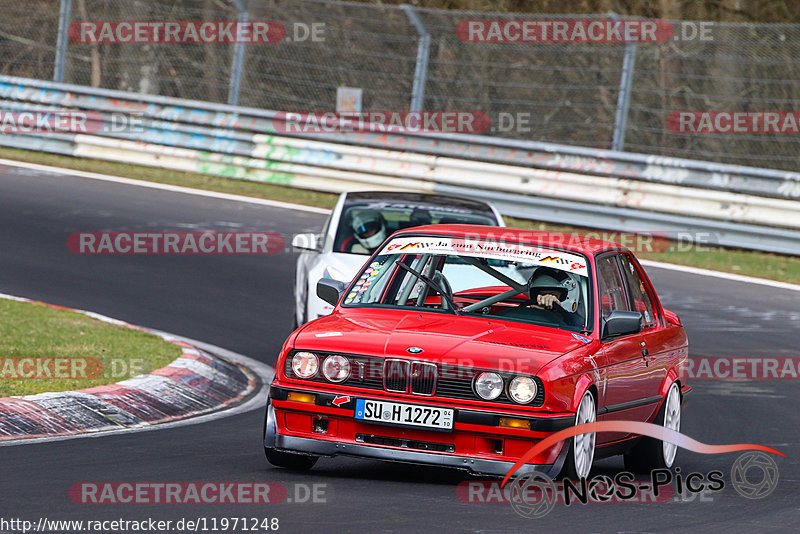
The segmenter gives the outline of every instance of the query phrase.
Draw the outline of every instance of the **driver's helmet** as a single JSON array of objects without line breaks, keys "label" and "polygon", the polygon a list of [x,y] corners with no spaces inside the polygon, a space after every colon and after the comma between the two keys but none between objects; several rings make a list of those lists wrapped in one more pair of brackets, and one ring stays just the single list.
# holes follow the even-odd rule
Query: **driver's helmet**
[{"label": "driver's helmet", "polygon": [[362,246],[370,250],[377,248],[386,239],[386,222],[382,214],[377,211],[370,210],[356,213],[353,218],[351,224],[356,238]]},{"label": "driver's helmet", "polygon": [[574,312],[577,310],[579,297],[579,286],[573,276],[568,273],[547,267],[539,267],[533,274],[528,284],[529,293],[532,299],[535,293],[544,290],[551,290],[555,292],[562,308],[569,312]]}]

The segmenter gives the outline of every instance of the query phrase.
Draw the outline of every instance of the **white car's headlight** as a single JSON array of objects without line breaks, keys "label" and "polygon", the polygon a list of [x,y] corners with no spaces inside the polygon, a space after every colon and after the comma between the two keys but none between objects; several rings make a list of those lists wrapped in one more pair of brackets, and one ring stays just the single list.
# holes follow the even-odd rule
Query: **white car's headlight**
[{"label": "white car's headlight", "polygon": [[338,355],[330,355],[323,362],[322,371],[325,378],[332,382],[342,382],[348,378],[350,374],[351,368],[349,361],[345,357]]},{"label": "white car's headlight", "polygon": [[292,370],[297,377],[304,378],[311,378],[317,373],[319,366],[319,359],[314,353],[308,352],[298,352],[293,355],[291,363]]},{"label": "white car's headlight", "polygon": [[516,402],[522,404],[530,403],[536,396],[537,392],[537,387],[536,383],[532,378],[525,376],[517,376],[510,381],[508,389],[509,396]]},{"label": "white car's headlight", "polygon": [[486,400],[494,400],[502,393],[504,384],[502,377],[499,374],[491,372],[483,372],[477,376],[474,383],[475,391],[480,397]]}]

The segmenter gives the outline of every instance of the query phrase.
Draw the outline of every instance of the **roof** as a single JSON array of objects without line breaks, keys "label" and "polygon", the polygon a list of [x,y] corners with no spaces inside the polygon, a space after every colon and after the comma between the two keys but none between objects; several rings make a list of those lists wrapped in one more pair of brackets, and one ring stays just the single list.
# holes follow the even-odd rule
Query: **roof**
[{"label": "roof", "polygon": [[484,212],[491,212],[489,205],[483,202],[462,198],[442,195],[407,192],[387,191],[359,191],[359,192],[347,192],[345,203],[348,204],[360,202],[405,202],[419,204],[421,208],[425,206],[436,207],[442,207]]},{"label": "roof", "polygon": [[441,224],[416,227],[395,232],[392,237],[411,234],[438,234],[452,236],[463,236],[472,239],[483,237],[489,239],[538,244],[547,247],[554,247],[591,255],[608,249],[621,250],[628,250],[618,244],[613,242],[569,234],[502,227],[479,225],[451,224]]}]

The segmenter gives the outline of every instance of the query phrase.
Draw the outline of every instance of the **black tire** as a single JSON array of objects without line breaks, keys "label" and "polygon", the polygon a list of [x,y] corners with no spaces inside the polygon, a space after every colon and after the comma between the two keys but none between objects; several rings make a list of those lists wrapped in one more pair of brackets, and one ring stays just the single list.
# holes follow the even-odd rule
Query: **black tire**
[{"label": "black tire", "polygon": [[[305,471],[311,469],[316,463],[319,457],[300,454],[295,454],[281,451],[268,447],[264,447],[265,456],[271,465],[292,470]],[[264,424],[262,432],[262,440],[266,433],[267,417],[269,409],[269,401],[268,399],[267,410],[265,413]]]},{"label": "black tire", "polygon": [[[649,473],[655,469],[666,469],[673,466],[675,458],[673,453],[671,461],[665,457],[664,442],[661,440],[645,436],[639,439],[639,441],[631,450],[624,455],[624,461],[625,469],[634,473]],[[676,394],[680,403],[680,391],[677,382],[673,382],[653,424],[661,426],[665,426],[665,421],[668,402],[670,394]],[[680,416],[678,419],[678,431],[680,423]],[[676,393],[672,393],[674,388]],[[680,404],[678,409],[680,413]]]},{"label": "black tire", "polygon": [[265,455],[270,464],[275,466],[292,470],[305,471],[313,468],[319,457],[306,455],[289,453],[265,447]]}]

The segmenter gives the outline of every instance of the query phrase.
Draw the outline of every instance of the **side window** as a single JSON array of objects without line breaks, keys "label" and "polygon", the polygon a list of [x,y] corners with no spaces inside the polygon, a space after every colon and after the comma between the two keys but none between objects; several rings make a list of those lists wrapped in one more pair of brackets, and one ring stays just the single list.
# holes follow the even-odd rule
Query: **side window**
[{"label": "side window", "polygon": [[601,309],[602,316],[605,318],[612,312],[618,310],[629,311],[630,309],[623,287],[622,279],[616,261],[616,256],[610,255],[601,258],[597,260],[598,281]]},{"label": "side window", "polygon": [[643,317],[642,322],[642,330],[656,325],[657,320],[655,311],[652,300],[634,265],[629,259],[627,255],[620,255],[621,265],[625,275],[633,306],[633,310],[641,313]]}]

